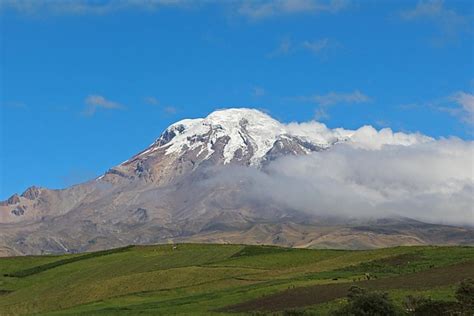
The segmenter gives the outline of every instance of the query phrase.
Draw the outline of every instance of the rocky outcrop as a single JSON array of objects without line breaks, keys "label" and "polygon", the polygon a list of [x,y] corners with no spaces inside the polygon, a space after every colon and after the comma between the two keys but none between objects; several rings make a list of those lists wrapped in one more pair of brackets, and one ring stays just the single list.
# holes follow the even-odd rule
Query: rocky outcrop
[{"label": "rocky outcrop", "polygon": [[2,205],[14,205],[20,203],[20,196],[18,194],[14,194],[5,201],[2,202]]},{"label": "rocky outcrop", "polygon": [[21,196],[25,198],[30,200],[34,200],[36,199],[40,196],[41,190],[40,192],[40,188],[33,186],[31,187],[30,187],[26,190],[23,192]]},{"label": "rocky outcrop", "polygon": [[12,210],[11,213],[16,216],[20,216],[24,215],[27,208],[27,206],[23,206],[21,205],[17,207]]}]

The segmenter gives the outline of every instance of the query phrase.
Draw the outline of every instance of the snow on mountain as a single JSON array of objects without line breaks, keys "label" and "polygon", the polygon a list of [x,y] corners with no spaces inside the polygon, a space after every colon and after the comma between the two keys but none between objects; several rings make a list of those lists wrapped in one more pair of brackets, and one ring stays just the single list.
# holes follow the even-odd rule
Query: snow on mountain
[{"label": "snow on mountain", "polygon": [[278,137],[286,133],[283,125],[269,116],[259,111],[250,109],[227,109],[213,112],[204,119],[186,120],[180,121],[172,125],[168,130],[177,131],[179,134],[172,139],[166,152],[167,154],[179,152],[184,148],[192,149],[200,145],[205,138],[201,138],[201,141],[194,141],[200,136],[209,135],[206,146],[208,150],[207,156],[210,156],[214,152],[212,145],[216,143],[219,138],[224,137],[228,138],[223,150],[224,164],[229,163],[234,157],[237,150],[241,149],[243,155],[247,154],[250,148],[254,149],[251,159],[251,165],[257,164],[271,148]]},{"label": "snow on mountain", "polygon": [[295,138],[321,148],[326,148],[339,141],[347,139],[351,132],[340,129],[332,130],[327,129],[323,124],[315,123],[309,126],[294,124],[284,125],[263,112],[254,109],[240,108],[213,111],[207,118],[189,119],[184,119],[173,124],[166,129],[157,141],[153,144],[139,156],[146,156],[161,148],[166,148],[166,155],[175,154],[180,155],[184,151],[192,151],[199,148],[198,156],[204,151],[206,151],[205,159],[210,157],[215,151],[214,145],[221,139],[225,139],[222,153],[223,163],[228,164],[235,158],[237,152],[241,156],[249,155],[249,165],[259,165],[265,156],[275,145],[278,140]]},{"label": "snow on mountain", "polygon": [[[285,124],[278,121],[258,110],[245,108],[233,108],[214,111],[205,118],[185,119],[177,122],[168,127],[158,139],[147,149],[135,157],[145,157],[161,149],[165,149],[165,155],[181,155],[185,152],[196,152],[194,156],[199,157],[204,154],[203,160],[209,159],[217,150],[222,150],[222,163],[227,164],[247,156],[248,165],[258,166],[264,161],[269,158],[269,154],[280,150],[284,154],[299,154],[326,149],[339,142],[348,142],[355,146],[370,149],[376,149],[385,144],[409,145],[420,142],[432,140],[428,137],[417,134],[394,133],[389,129],[376,130],[370,126],[364,126],[357,130],[348,130],[341,128],[330,129],[321,123],[313,121],[304,123],[293,123]],[[222,142],[222,148],[216,149],[218,142]]]}]

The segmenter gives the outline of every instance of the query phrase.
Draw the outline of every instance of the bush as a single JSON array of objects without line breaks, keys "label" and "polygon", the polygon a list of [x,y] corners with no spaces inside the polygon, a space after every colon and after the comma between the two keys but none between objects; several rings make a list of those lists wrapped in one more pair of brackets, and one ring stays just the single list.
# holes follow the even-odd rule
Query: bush
[{"label": "bush", "polygon": [[457,302],[441,301],[426,299],[417,307],[413,313],[413,315],[420,316],[446,315],[459,315],[458,311],[459,309],[459,305]]},{"label": "bush", "polygon": [[469,313],[474,314],[474,281],[471,279],[467,279],[463,281],[462,281],[458,287],[456,291],[455,296],[459,303],[461,304],[463,311],[467,314]]},{"label": "bush", "polygon": [[350,315],[355,316],[391,316],[400,315],[401,311],[397,308],[389,298],[387,293],[374,292],[370,292],[356,286],[354,286],[349,289],[348,298],[348,304],[335,312],[334,315],[342,315],[346,316]]},{"label": "bush", "polygon": [[471,316],[474,315],[474,282],[470,278],[461,282],[456,290],[455,296],[458,302],[446,301],[441,301],[433,300],[430,298],[407,296],[404,303],[406,310],[410,315],[421,316],[446,315],[467,315]]}]

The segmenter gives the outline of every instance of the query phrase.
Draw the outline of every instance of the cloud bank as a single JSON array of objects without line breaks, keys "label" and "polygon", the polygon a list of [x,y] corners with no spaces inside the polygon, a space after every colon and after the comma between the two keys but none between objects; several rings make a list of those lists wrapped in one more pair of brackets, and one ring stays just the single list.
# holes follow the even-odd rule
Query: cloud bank
[{"label": "cloud bank", "polygon": [[[303,156],[289,156],[273,161],[262,170],[238,167],[225,167],[216,171],[215,176],[208,179],[206,185],[241,183],[244,189],[240,192],[242,199],[249,199],[263,203],[273,201],[289,209],[297,210],[316,215],[346,218],[382,218],[402,216],[434,223],[465,225],[474,226],[474,142],[453,138],[435,140],[420,134],[395,133],[388,129],[376,130],[372,127],[366,126],[353,132],[347,142],[337,144],[328,150]],[[335,132],[318,123],[297,124],[293,123],[292,128],[318,128],[329,133]]]}]

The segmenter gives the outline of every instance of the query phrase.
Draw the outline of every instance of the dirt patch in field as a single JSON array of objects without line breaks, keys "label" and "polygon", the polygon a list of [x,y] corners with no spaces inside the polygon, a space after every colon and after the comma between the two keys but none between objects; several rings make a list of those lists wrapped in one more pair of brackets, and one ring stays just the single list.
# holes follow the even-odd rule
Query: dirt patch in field
[{"label": "dirt patch in field", "polygon": [[222,310],[229,312],[268,311],[277,311],[286,309],[295,308],[323,303],[346,296],[349,288],[354,285],[373,290],[406,289],[421,289],[454,284],[468,278],[474,278],[474,261],[470,261],[463,263],[457,264],[445,267],[435,268],[417,273],[388,278],[365,281],[334,284],[318,285],[314,286],[297,288],[288,290],[272,295],[230,306]]}]

